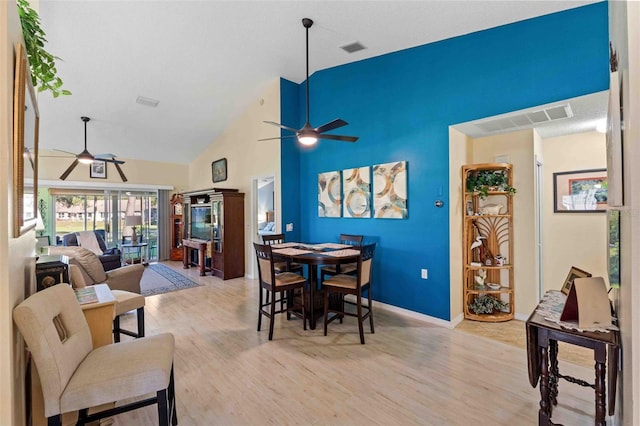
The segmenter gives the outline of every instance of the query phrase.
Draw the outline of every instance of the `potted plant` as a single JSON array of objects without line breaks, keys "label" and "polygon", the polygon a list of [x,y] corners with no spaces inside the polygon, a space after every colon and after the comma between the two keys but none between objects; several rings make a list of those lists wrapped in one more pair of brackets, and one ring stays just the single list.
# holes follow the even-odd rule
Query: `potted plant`
[{"label": "potted plant", "polygon": [[468,305],[469,310],[477,314],[490,314],[507,308],[509,304],[498,299],[492,296],[486,294],[482,294],[477,296],[472,303]]},{"label": "potted plant", "polygon": [[467,175],[466,186],[467,191],[479,193],[480,198],[484,198],[488,196],[488,191],[503,191],[510,195],[515,194],[516,189],[509,185],[507,171],[505,170],[500,170],[488,169],[471,172]]}]

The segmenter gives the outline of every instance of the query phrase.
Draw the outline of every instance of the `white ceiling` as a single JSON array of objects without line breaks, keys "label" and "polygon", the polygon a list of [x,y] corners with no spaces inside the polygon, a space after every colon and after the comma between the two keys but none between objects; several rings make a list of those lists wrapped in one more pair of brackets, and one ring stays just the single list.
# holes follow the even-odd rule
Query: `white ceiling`
[{"label": "white ceiling", "polygon": [[[263,93],[268,83],[280,76],[299,83],[305,78],[303,16],[316,21],[310,32],[310,72],[517,21],[588,4],[595,1],[491,1],[477,0],[455,1],[188,1],[184,0],[154,1],[80,1],[40,0],[40,13],[50,52],[61,58],[57,67],[65,86],[73,95],[55,99],[48,93],[39,94],[41,148],[81,152],[83,143],[83,115],[92,117],[88,127],[88,150],[95,154],[109,152],[125,158],[184,163],[190,162],[224,130],[230,122]],[[368,49],[349,55],[338,47],[356,41],[362,42]],[[161,101],[156,109],[140,105],[135,102],[139,95]]]}]

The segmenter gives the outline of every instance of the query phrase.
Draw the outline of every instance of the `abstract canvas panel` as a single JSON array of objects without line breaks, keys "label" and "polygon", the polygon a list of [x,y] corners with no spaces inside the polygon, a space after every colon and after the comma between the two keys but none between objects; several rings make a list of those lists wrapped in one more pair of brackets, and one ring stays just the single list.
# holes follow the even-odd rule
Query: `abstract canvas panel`
[{"label": "abstract canvas panel", "polygon": [[342,171],[343,181],[344,202],[343,205],[343,217],[348,218],[371,218],[371,195],[370,166],[348,169]]},{"label": "abstract canvas panel", "polygon": [[376,165],[373,166],[374,215],[375,218],[404,219],[408,218],[407,200],[408,202],[407,181],[407,161],[394,162]]},{"label": "abstract canvas panel", "polygon": [[332,171],[318,174],[318,217],[341,217],[341,189],[341,180],[340,171]]}]

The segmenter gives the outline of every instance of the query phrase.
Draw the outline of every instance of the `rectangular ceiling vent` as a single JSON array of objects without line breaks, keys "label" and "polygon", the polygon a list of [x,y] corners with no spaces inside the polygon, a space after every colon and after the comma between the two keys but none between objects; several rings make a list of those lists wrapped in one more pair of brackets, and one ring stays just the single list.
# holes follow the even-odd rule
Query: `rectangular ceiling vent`
[{"label": "rectangular ceiling vent", "polygon": [[151,98],[149,98],[142,96],[138,96],[136,100],[136,103],[147,106],[152,107],[157,107],[159,103],[159,101]]},{"label": "rectangular ceiling vent", "polygon": [[519,128],[534,127],[539,124],[562,119],[573,117],[573,114],[569,104],[546,108],[542,110],[532,111],[524,113],[482,122],[476,124],[477,127],[484,132],[494,133]]},{"label": "rectangular ceiling vent", "polygon": [[359,42],[354,42],[349,44],[341,46],[339,47],[342,49],[346,52],[351,54],[361,50],[363,50],[367,48]]}]

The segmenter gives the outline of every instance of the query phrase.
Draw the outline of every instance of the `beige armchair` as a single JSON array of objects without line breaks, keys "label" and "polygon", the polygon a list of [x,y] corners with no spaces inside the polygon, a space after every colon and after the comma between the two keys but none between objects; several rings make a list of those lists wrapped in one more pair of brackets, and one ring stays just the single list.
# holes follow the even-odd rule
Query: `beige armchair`
[{"label": "beige armchair", "polygon": [[[69,274],[71,285],[75,288],[80,288],[96,284],[107,283],[117,301],[115,316],[113,323],[114,338],[115,342],[119,342],[121,333],[136,338],[145,336],[144,315],[145,298],[141,295],[140,283],[144,272],[144,267],[141,263],[122,267],[105,272],[102,263],[96,254],[85,248],[73,246],[53,246],[49,248],[49,255],[64,255],[69,257]],[[126,330],[120,327],[120,315],[136,309],[137,325],[137,331]]]},{"label": "beige armchair", "polygon": [[104,283],[108,284],[111,290],[121,290],[140,294],[140,283],[144,270],[144,266],[140,264],[136,264],[122,267],[105,272],[101,262],[96,254],[85,248],[74,246],[51,246],[49,249],[49,255],[64,255],[69,257],[69,262],[70,266],[69,271],[71,283],[74,288],[79,288],[95,284]]},{"label": "beige armchair", "polygon": [[[79,411],[78,424],[84,424],[156,403],[160,426],[177,425],[174,385],[173,360],[175,344],[174,335],[166,333],[122,343],[105,345],[92,350],[92,340],[89,327],[74,293],[68,285],[60,284],[52,286],[34,294],[13,309],[13,318],[31,353],[39,374],[44,398],[44,411],[48,419],[48,425],[62,425],[62,413]],[[132,400],[136,401],[88,415],[88,408],[118,401]],[[148,396],[143,401],[137,400],[143,396]]]}]

